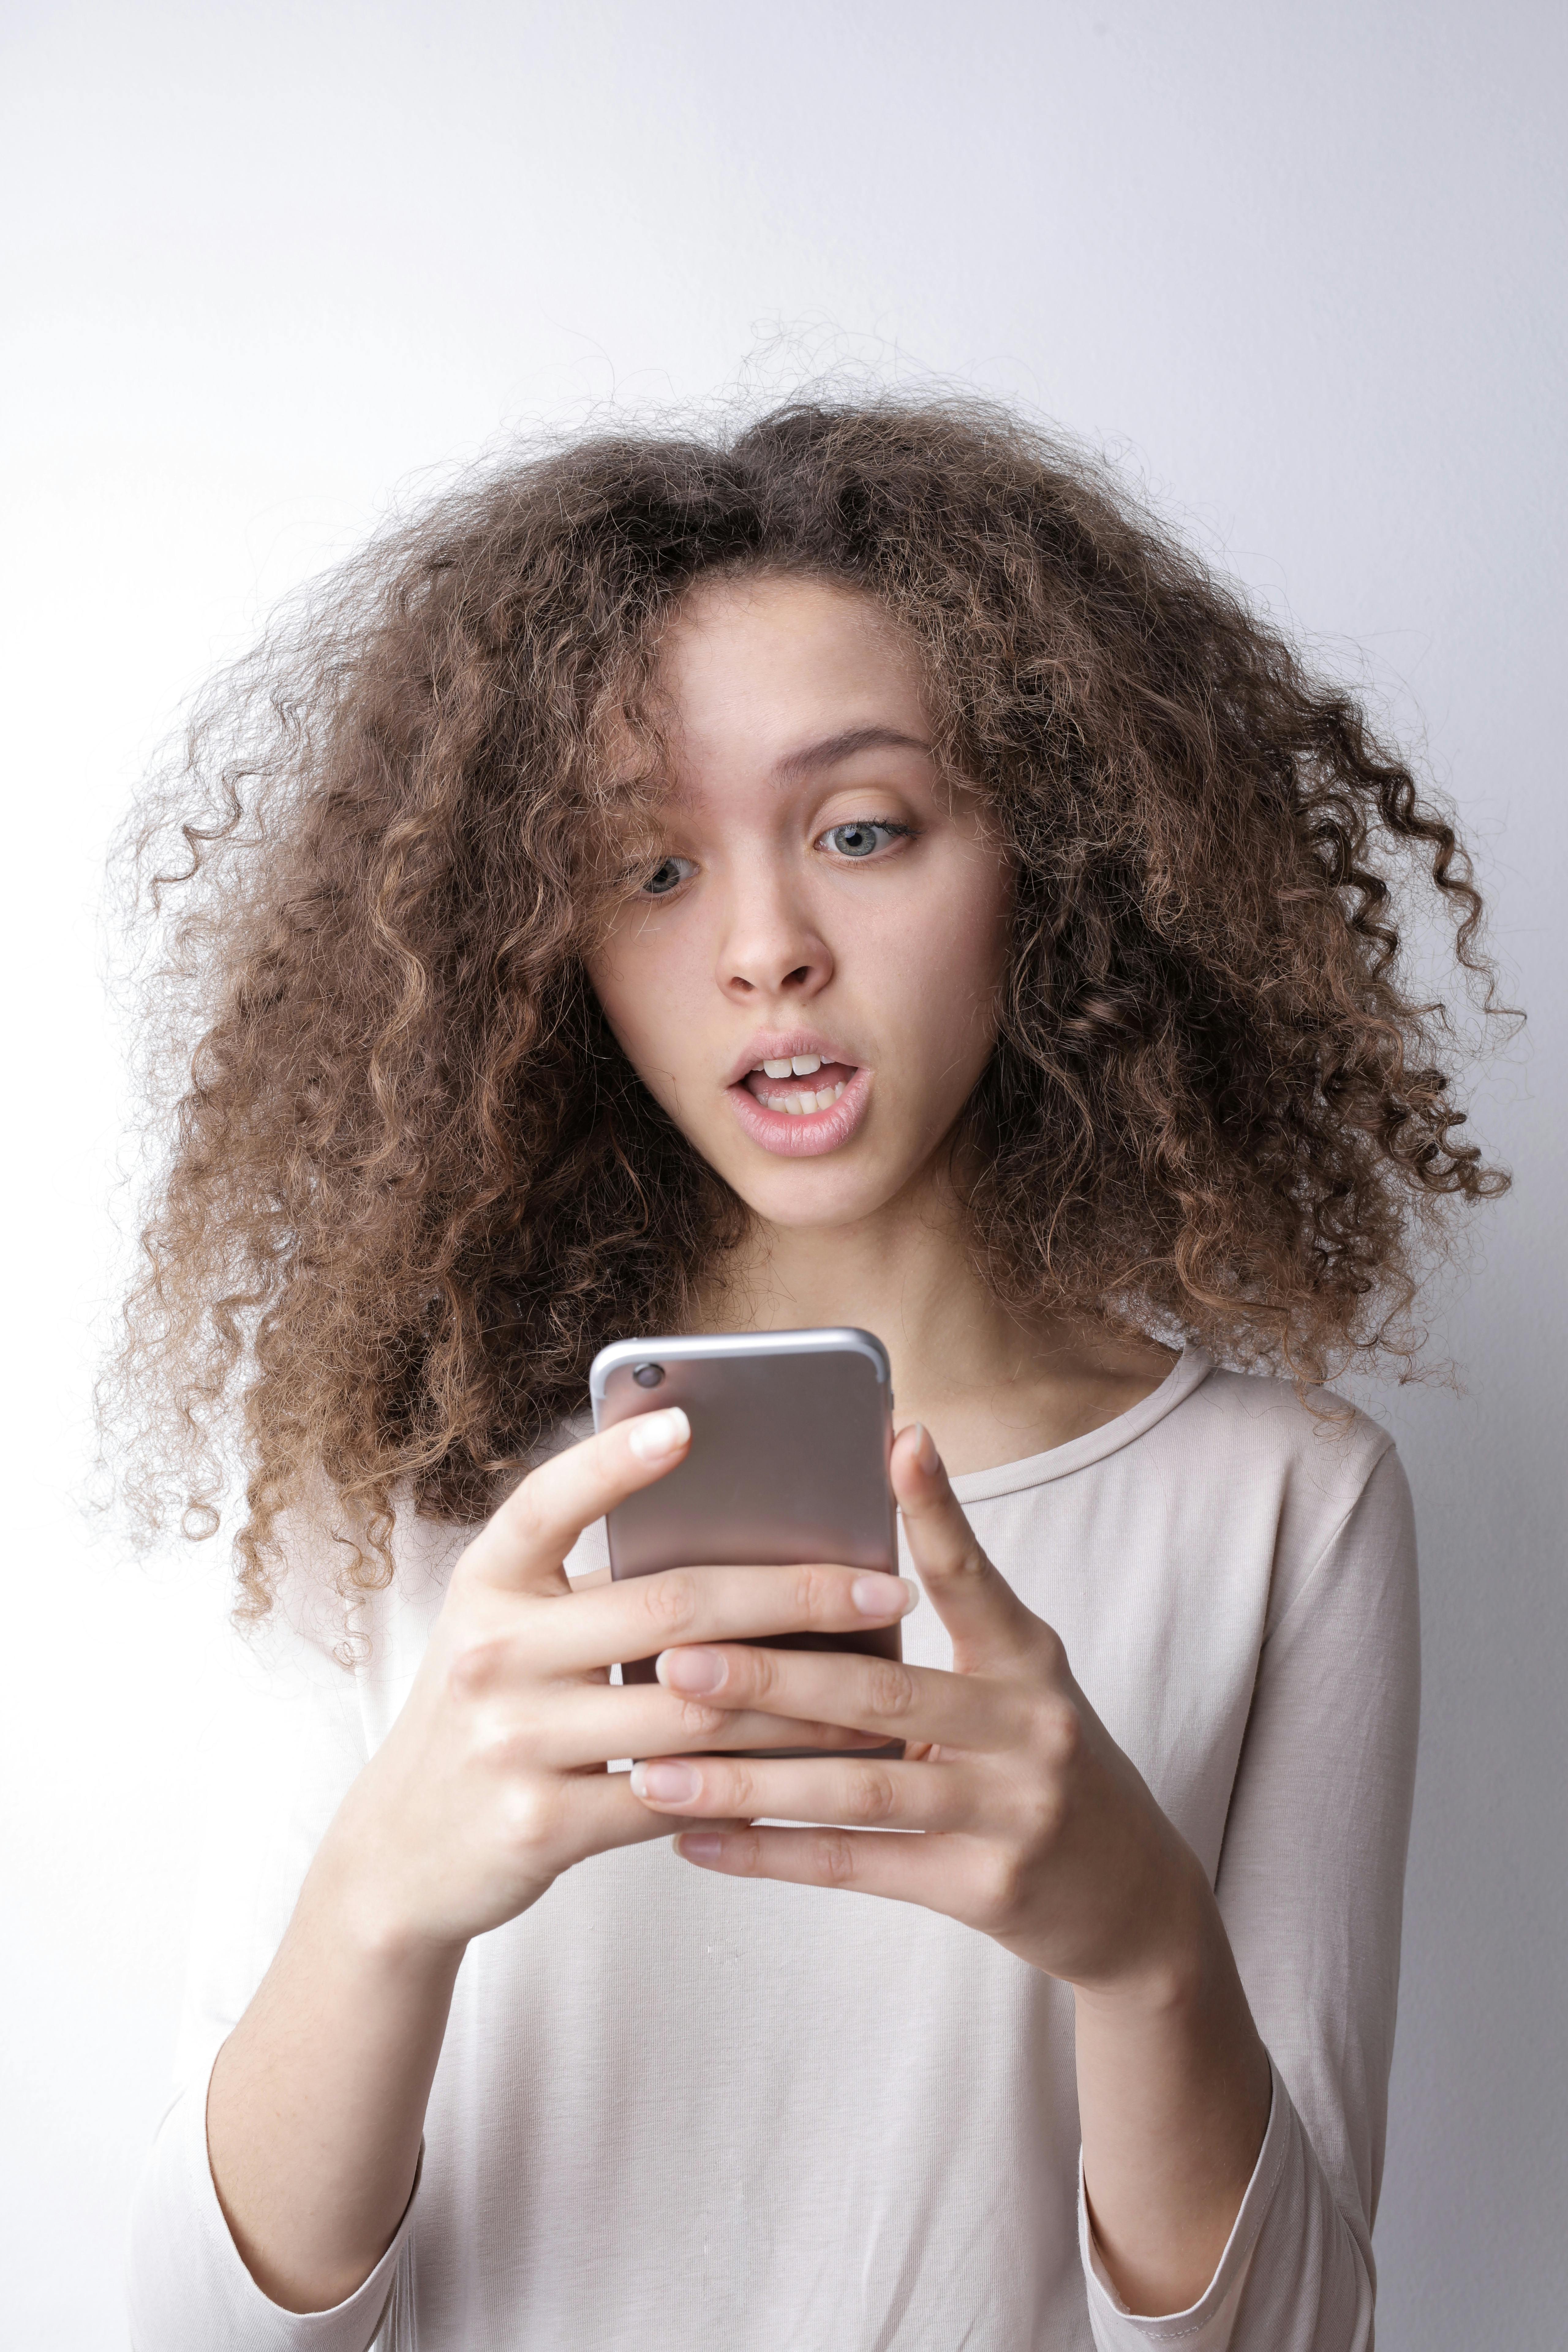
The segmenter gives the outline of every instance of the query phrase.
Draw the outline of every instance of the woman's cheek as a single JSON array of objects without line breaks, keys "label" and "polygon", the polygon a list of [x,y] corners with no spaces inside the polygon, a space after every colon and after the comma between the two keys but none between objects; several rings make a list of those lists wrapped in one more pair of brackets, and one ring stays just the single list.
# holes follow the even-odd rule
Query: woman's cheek
[{"label": "woman's cheek", "polygon": [[963,1099],[987,1061],[997,1032],[1005,950],[1003,919],[992,889],[946,896],[903,919],[885,944],[882,983],[892,1029],[912,1051],[915,1065],[929,1070],[942,1092],[955,1085]]},{"label": "woman's cheek", "polygon": [[715,1052],[705,1054],[695,1009],[662,1003],[649,973],[649,984],[639,991],[634,984],[613,1004],[601,994],[601,1003],[614,1034],[641,1083],[691,1141],[702,1148],[705,1133],[714,1132],[717,1113],[723,1108]]},{"label": "woman's cheek", "polygon": [[670,1045],[686,1033],[689,1024],[668,1002],[671,959],[659,943],[643,939],[616,943],[588,962],[585,972],[614,1036],[639,1077],[667,1109],[673,1108],[668,1095],[677,1075],[668,1068]]}]

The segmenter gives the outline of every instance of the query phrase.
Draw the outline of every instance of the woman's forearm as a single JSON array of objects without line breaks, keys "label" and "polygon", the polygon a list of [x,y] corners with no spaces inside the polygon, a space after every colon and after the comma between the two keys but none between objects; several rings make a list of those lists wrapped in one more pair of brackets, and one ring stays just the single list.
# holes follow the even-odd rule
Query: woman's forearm
[{"label": "woman's forearm", "polygon": [[215,2185],[237,2250],[265,2294],[295,2313],[330,2309],[363,2284],[391,2242],[412,2192],[427,2099],[443,2038],[461,1949],[402,1945],[362,1919],[322,1876],[312,1873],[272,1968],[216,2062],[206,2106],[208,2151]]},{"label": "woman's forearm", "polygon": [[1134,1984],[1076,1992],[1077,2068],[1086,2192],[1100,2258],[1128,2309],[1156,2316],[1184,2311],[1201,2296],[1217,2265],[1258,2159],[1268,2119],[1271,2074],[1212,1894],[1196,1867],[1166,1953]]}]

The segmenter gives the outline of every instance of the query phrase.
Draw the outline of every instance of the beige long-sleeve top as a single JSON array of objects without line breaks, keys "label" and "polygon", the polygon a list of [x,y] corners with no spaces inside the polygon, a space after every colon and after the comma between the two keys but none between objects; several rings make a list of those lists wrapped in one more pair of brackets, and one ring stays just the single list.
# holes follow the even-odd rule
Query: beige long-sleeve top
[{"label": "beige long-sleeve top", "polygon": [[[288,2315],[255,2287],[228,2238],[205,2162],[206,2072],[274,1953],[320,1834],[406,1695],[464,1534],[417,1521],[401,1533],[398,1581],[366,1605],[353,1672],[298,1632],[257,1684],[198,1928],[175,2096],[158,2135],[133,2217],[131,2271],[135,2352],[1363,2352],[1373,2337],[1371,2226],[1381,2176],[1419,1694],[1415,1548],[1408,1490],[1388,1436],[1362,1416],[1314,1414],[1287,1384],[1224,1372],[1192,1349],[1133,1411],[1062,1448],[954,1481],[979,1538],[1026,1602],[1062,1634],[1078,1682],[1209,1871],[1275,2075],[1268,2132],[1231,2238],[1207,2292],[1189,2311],[1156,2319],[1126,2315],[1101,2272],[1080,2192],[1070,1991],[952,1920],[868,1895],[727,1878],[682,1864],[666,1841],[592,1859],[466,1955],[431,2100],[419,2179],[394,2246],[361,2290],[331,2313]],[[950,1665],[946,1633],[928,1602],[904,1622],[906,1657]],[[568,1563],[583,1574],[605,1558],[597,1528]]]}]

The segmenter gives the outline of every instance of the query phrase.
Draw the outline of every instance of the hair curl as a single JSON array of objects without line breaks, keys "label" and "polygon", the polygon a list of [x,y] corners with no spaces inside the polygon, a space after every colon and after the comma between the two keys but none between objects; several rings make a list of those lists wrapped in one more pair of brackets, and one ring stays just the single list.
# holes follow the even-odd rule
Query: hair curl
[{"label": "hair curl", "polygon": [[474,1518],[552,1423],[581,1407],[589,1360],[608,1336],[680,1322],[701,1271],[743,1227],[744,1211],[642,1089],[604,1024],[582,964],[628,799],[611,751],[645,704],[661,629],[695,581],[721,568],[817,575],[879,598],[923,652],[941,757],[978,789],[1016,873],[1016,928],[997,1048],[967,1113],[976,1260],[1010,1303],[1114,1316],[1314,1381],[1378,1349],[1408,1352],[1418,1232],[1508,1181],[1457,1136],[1447,1017],[1403,981],[1394,883],[1427,878],[1456,917],[1458,961],[1485,982],[1477,889],[1454,833],[1349,693],[1309,675],[1292,647],[1074,449],[974,402],[797,401],[728,434],[600,434],[496,467],[387,532],[321,587],[200,700],[182,752],[126,836],[165,948],[158,968],[166,1143],[111,1390],[142,1449],[127,1482],[141,1522],[215,1530],[234,1442],[247,1481],[237,1549],[242,1610],[265,1612],[279,1570],[279,1517],[327,1479],[350,1523],[348,1584],[384,1582],[398,1483],[437,1516]]}]

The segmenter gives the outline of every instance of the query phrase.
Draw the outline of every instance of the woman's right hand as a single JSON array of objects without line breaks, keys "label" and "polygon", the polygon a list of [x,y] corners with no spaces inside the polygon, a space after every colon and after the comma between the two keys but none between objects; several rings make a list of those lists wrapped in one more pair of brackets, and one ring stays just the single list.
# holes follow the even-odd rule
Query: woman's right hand
[{"label": "woman's right hand", "polygon": [[[345,1797],[317,1853],[284,1939],[256,1996],[217,2056],[205,2104],[209,2168],[237,2251],[259,2288],[286,2310],[331,2310],[370,2276],[406,2210],[457,1971],[468,1940],[526,1910],[569,1865],[600,1851],[668,1835],[687,1824],[642,1804],[609,1759],[738,1748],[877,1744],[878,1736],[710,1706],[656,1684],[610,1685],[611,1663],[645,1657],[676,1643],[812,1630],[821,1633],[892,1622],[913,1598],[901,1580],[835,1566],[679,1569],[624,1581],[570,1585],[563,1563],[584,1527],[684,1460],[690,1438],[683,1412],[665,1409],[620,1424],[543,1463],[498,1509],[459,1558],[410,1694],[390,1731]],[[884,1605],[858,1610],[853,1588]]]},{"label": "woman's right hand", "polygon": [[902,1580],[833,1565],[683,1569],[574,1589],[563,1563],[584,1528],[626,1497],[675,1469],[690,1445],[687,1416],[676,1407],[636,1417],[559,1454],[524,1478],[461,1555],[411,1692],[390,1733],[354,1784],[324,1839],[310,1874],[333,1907],[346,1906],[363,1937],[383,1948],[458,1953],[469,1938],[523,1912],[573,1864],[610,1848],[671,1835],[688,1823],[650,1814],[610,1759],[739,1748],[876,1745],[877,1735],[710,1706],[656,1684],[610,1685],[610,1664],[655,1654],[669,1644],[793,1632],[858,1632],[901,1617],[915,1596]]}]

